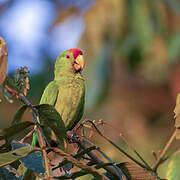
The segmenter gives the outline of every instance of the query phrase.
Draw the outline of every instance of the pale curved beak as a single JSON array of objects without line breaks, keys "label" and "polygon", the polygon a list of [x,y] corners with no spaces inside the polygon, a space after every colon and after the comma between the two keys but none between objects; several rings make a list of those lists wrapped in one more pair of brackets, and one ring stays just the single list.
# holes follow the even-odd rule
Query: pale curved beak
[{"label": "pale curved beak", "polygon": [[82,71],[84,69],[85,63],[84,59],[82,55],[78,55],[76,59],[75,58],[74,67],[76,71]]}]

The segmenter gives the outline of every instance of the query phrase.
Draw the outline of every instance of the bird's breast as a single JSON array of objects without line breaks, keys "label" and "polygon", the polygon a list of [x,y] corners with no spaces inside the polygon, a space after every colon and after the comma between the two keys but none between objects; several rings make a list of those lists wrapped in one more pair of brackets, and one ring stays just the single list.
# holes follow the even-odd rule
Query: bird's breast
[{"label": "bird's breast", "polygon": [[64,121],[66,127],[67,127],[75,115],[76,111],[83,93],[83,87],[81,83],[76,81],[74,82],[73,80],[73,82],[61,85],[60,87],[59,85],[59,92],[55,106],[56,110],[60,113],[61,116],[63,121]]}]

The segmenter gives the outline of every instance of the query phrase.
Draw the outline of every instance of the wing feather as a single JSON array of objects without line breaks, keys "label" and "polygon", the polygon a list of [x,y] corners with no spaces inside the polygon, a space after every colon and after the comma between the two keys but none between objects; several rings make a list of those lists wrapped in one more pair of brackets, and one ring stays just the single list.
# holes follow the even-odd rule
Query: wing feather
[{"label": "wing feather", "polygon": [[58,86],[55,81],[53,81],[49,83],[45,89],[41,98],[40,103],[41,104],[49,104],[55,106],[55,105],[59,91]]}]

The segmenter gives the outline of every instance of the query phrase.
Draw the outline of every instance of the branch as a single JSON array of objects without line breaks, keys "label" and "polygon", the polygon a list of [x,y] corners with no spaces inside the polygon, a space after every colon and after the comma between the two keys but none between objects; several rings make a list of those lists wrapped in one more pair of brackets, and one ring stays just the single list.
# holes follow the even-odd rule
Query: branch
[{"label": "branch", "polygon": [[62,156],[67,159],[67,160],[71,162],[78,167],[85,170],[89,171],[90,173],[95,175],[96,176],[100,177],[104,180],[107,179],[105,176],[100,173],[99,172],[98,170],[93,167],[87,165],[79,161],[67,153],[66,153],[60,149],[56,148],[48,148],[48,149],[53,151],[61,156]]},{"label": "branch", "polygon": [[94,147],[96,147],[96,150],[108,161],[110,162],[108,163],[112,163],[111,164],[116,170],[118,174],[118,176],[122,178],[124,175],[123,173],[117,165],[116,167],[116,163],[111,160],[103,151],[101,151],[100,147],[98,147],[90,141],[85,137],[80,137],[83,139],[82,143],[84,141],[89,143],[90,144]]},{"label": "branch", "polygon": [[164,157],[168,151],[172,144],[175,139],[176,135],[176,130],[175,130],[167,143],[164,148],[161,152],[161,153],[157,159],[157,160],[153,166],[152,168],[154,172],[155,171],[156,173],[158,166],[159,168],[159,165],[163,162],[164,158]]},{"label": "branch", "polygon": [[44,142],[41,132],[39,128],[37,128],[37,132],[39,137],[39,141],[41,149],[43,156],[45,168],[47,176],[47,179],[51,178],[50,177],[49,163],[48,162],[47,153],[45,148],[46,144]]},{"label": "branch", "polygon": [[[76,159],[80,158],[84,155],[91,151],[96,149],[96,146],[91,146],[93,147],[90,147],[85,150],[81,151],[82,152],[75,154],[77,155],[72,155],[72,157],[74,157]],[[59,163],[59,165],[53,168],[52,169],[53,172],[54,170],[63,166],[67,164],[68,163],[70,162],[66,159],[63,160],[63,161]]]},{"label": "branch", "polygon": [[129,147],[137,156],[137,158],[138,156],[141,161],[150,169],[152,168],[149,166],[149,165],[142,157],[135,149],[133,146],[124,135],[120,132],[119,131],[119,130],[110,124],[101,120],[100,121],[101,124],[105,124],[107,126],[111,128],[113,133],[118,134],[119,137],[120,135],[120,138],[128,145],[126,146],[130,146]]},{"label": "branch", "polygon": [[[117,178],[119,179],[123,179],[121,177],[120,178],[117,172],[115,168],[114,170],[114,168],[109,166],[106,166],[102,168],[106,169],[105,170],[109,172]],[[87,152],[88,156],[91,157],[91,158],[95,163],[100,164],[104,164],[104,162],[98,158],[95,154],[91,152]],[[85,150],[89,148],[84,144],[86,143],[81,142],[81,141],[74,137],[74,141],[83,149]]]},{"label": "branch", "polygon": [[34,107],[28,99],[21,93],[19,94],[13,90],[8,87],[5,87],[5,88],[10,94],[18,99],[30,108],[31,108],[33,112],[32,113],[33,118],[36,124],[36,130],[39,137],[38,139],[39,143],[43,156],[44,163],[47,176],[47,179],[51,178],[50,177],[49,165],[47,155],[46,149],[45,151],[46,144],[43,138],[44,136],[44,134],[41,127],[40,126],[39,117],[38,119],[39,115],[38,110]]},{"label": "branch", "polygon": [[98,134],[106,140],[121,152],[130,159],[143,168],[148,170],[152,171],[151,167],[150,169],[146,166],[145,166],[140,162],[135,159],[130,155],[123,150],[123,149],[118,146],[113,142],[101,133],[101,132],[95,125],[92,121],[88,120],[85,121],[91,123],[96,130]]}]

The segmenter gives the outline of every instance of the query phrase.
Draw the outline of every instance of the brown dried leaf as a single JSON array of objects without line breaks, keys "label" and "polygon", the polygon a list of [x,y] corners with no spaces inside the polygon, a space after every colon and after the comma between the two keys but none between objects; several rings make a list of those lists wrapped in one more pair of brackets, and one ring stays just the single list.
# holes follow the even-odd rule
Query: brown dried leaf
[{"label": "brown dried leaf", "polygon": [[126,162],[118,164],[118,168],[119,166],[120,168],[124,173],[127,177],[128,179],[137,180],[157,180],[157,179],[156,175],[151,172],[150,172],[146,170],[134,163],[130,162]]},{"label": "brown dried leaf", "polygon": [[176,134],[176,139],[180,139],[180,93],[179,93],[176,100],[176,105],[174,111],[175,115],[174,118],[175,116],[175,120]]},{"label": "brown dried leaf", "polygon": [[7,71],[7,61],[8,49],[4,40],[1,36],[0,39],[0,85],[3,83],[6,77]]}]

